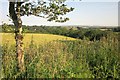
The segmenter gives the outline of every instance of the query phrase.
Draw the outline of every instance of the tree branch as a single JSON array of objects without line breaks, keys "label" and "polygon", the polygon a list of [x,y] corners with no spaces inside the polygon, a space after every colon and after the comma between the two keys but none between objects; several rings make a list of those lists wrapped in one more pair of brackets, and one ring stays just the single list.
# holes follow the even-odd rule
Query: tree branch
[{"label": "tree branch", "polygon": [[18,21],[17,16],[15,9],[15,2],[9,2],[9,14],[11,18],[12,19],[14,24],[16,25],[14,26],[18,26],[18,24],[17,19]]}]

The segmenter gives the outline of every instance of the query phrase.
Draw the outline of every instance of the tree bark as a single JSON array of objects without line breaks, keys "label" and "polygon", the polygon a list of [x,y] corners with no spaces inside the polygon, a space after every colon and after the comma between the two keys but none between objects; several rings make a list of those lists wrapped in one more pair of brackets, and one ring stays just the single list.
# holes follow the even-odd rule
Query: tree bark
[{"label": "tree bark", "polygon": [[[20,6],[21,6],[20,2],[17,2],[15,7],[15,2],[9,2],[9,12],[14,24],[16,28],[15,29],[15,33],[16,47],[16,53],[17,57],[16,55],[17,61],[17,69],[22,72],[25,71],[24,60],[23,44],[23,40],[22,29],[22,22],[20,12]],[[16,6],[16,10],[15,8]]]}]

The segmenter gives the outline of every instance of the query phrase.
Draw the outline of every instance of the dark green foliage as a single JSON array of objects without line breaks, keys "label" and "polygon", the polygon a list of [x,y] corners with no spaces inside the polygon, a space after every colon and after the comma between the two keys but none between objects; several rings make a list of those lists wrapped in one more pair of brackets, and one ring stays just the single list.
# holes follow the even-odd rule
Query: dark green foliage
[{"label": "dark green foliage", "polygon": [[13,25],[8,25],[4,23],[1,27],[2,28],[2,32],[11,33],[9,32],[14,32],[14,29]]},{"label": "dark green foliage", "polygon": [[84,35],[89,38],[90,41],[99,40],[103,37],[106,37],[107,36],[107,32],[105,31],[101,31],[96,29],[92,29],[87,31],[86,32]]},{"label": "dark green foliage", "polygon": [[112,29],[114,30],[112,31],[116,32],[120,32],[120,27],[117,27]]},{"label": "dark green foliage", "polygon": [[[99,40],[102,38],[108,36],[106,35],[110,33],[113,31],[102,31],[99,29],[86,29],[78,27],[71,28],[67,27],[55,26],[27,26],[23,25],[23,32],[26,33],[38,33],[51,34],[62,35],[75,38],[85,40],[83,39],[88,38],[90,41]],[[5,32],[13,32],[14,30],[14,26],[12,25],[8,25],[4,24],[3,26],[2,24],[2,31]]]},{"label": "dark green foliage", "polygon": [[80,29],[82,30],[70,30],[68,34],[69,38],[70,37],[81,39],[83,40],[85,36],[84,33],[85,35],[86,30],[84,29]]}]

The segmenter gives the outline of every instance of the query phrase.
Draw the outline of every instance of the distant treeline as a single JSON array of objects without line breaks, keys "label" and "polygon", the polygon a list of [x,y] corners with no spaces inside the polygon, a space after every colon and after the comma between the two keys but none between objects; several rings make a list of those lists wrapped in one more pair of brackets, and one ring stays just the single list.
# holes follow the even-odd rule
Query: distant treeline
[{"label": "distant treeline", "polygon": [[[51,34],[62,35],[75,38],[82,39],[89,39],[91,41],[95,40],[99,40],[103,37],[106,37],[108,33],[113,32],[120,32],[120,27],[114,28],[107,28],[109,29],[105,28],[106,29],[100,28],[88,28],[74,27],[68,27],[64,26],[66,27],[60,26],[27,26],[23,25],[23,32],[26,33],[38,33]],[[14,32],[15,28],[13,25],[9,25],[6,24],[2,25],[2,32],[9,33]]]}]

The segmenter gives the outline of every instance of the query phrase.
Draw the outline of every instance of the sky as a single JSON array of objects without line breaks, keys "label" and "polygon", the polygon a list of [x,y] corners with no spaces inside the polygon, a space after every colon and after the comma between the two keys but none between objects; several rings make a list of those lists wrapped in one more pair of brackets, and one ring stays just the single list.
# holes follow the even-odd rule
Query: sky
[{"label": "sky", "polygon": [[[118,1],[120,0],[81,0],[83,1],[76,0],[72,1],[74,0],[67,0],[66,4],[70,7],[74,7],[75,9],[75,10],[71,12],[64,16],[71,18],[70,19],[70,20],[64,23],[61,23],[49,22],[45,19],[39,17],[31,16],[27,17],[27,16],[22,17],[23,25],[47,25],[51,26],[60,25],[80,25],[97,26],[118,26]],[[12,23],[7,16],[9,14],[8,11],[9,6],[8,5],[8,1],[6,0],[2,1],[0,1],[0,24],[2,24],[2,22],[7,23]]]}]

